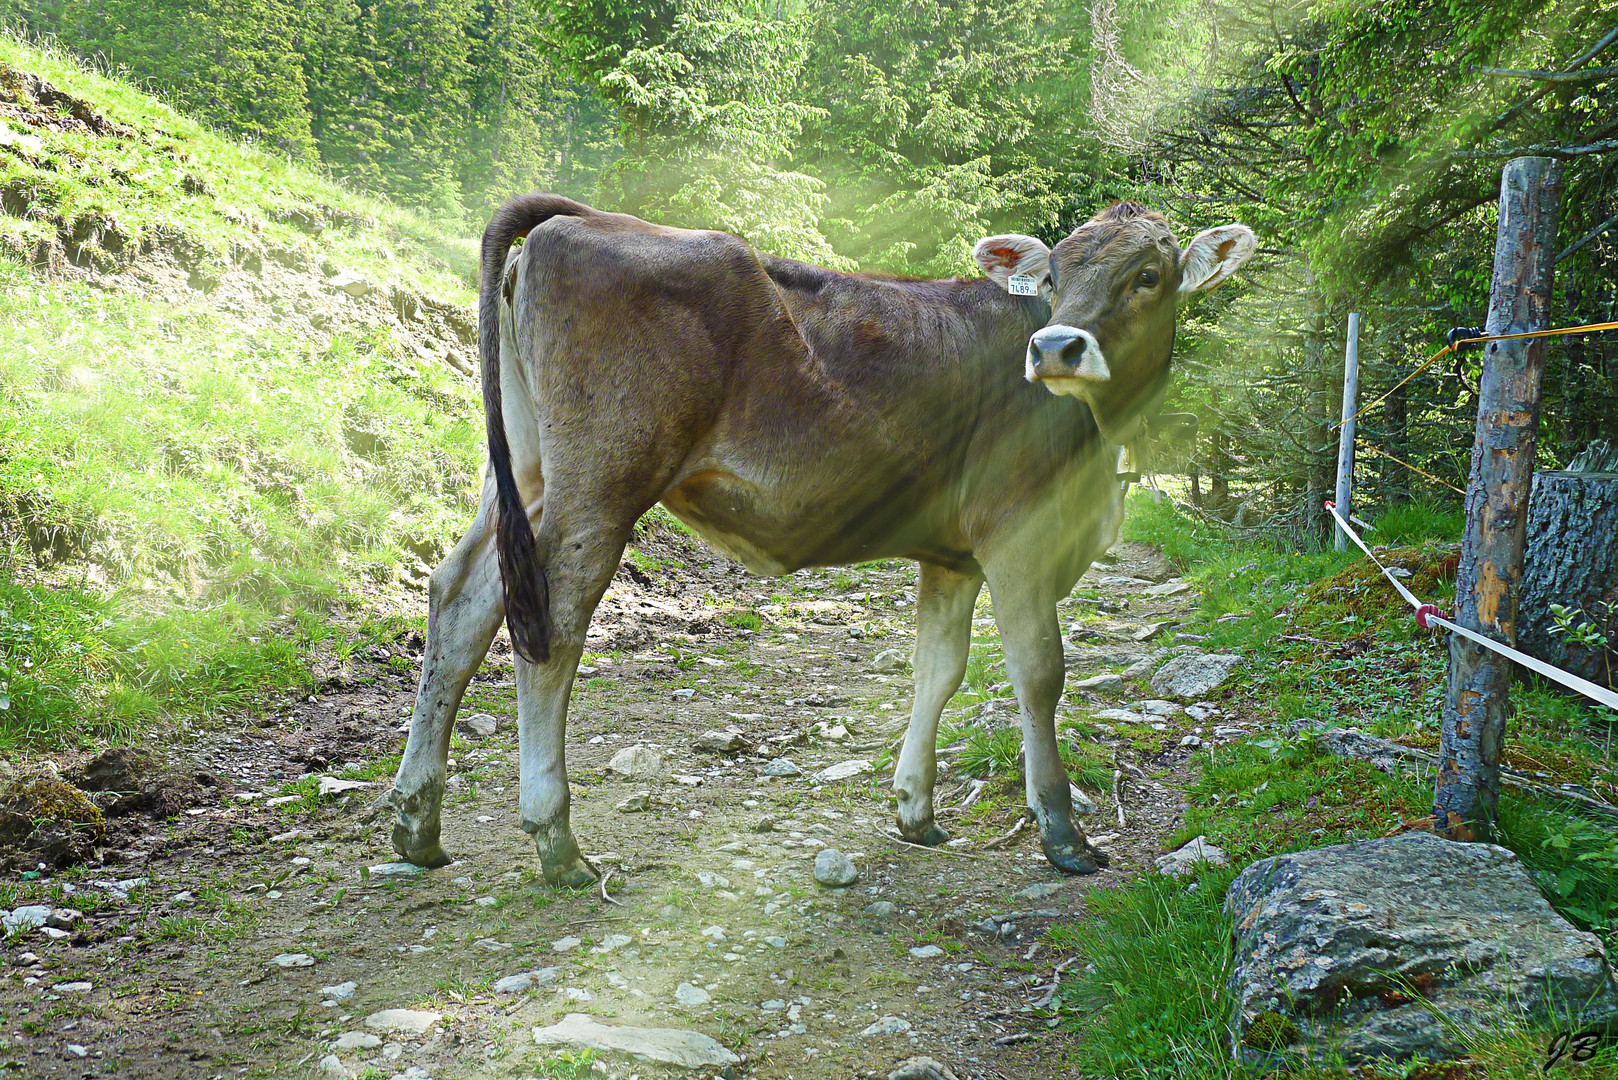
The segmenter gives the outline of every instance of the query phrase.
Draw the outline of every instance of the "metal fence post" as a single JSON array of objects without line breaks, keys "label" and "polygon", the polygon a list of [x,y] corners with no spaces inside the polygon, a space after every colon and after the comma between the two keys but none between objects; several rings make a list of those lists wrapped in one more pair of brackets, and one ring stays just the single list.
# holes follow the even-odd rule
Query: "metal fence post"
[{"label": "metal fence post", "polygon": [[[1346,519],[1352,511],[1351,503],[1356,423],[1357,398],[1359,313],[1349,313],[1346,345],[1340,431],[1335,492],[1335,504]],[[1335,550],[1341,552],[1347,549],[1347,536],[1338,525],[1335,529]]]}]

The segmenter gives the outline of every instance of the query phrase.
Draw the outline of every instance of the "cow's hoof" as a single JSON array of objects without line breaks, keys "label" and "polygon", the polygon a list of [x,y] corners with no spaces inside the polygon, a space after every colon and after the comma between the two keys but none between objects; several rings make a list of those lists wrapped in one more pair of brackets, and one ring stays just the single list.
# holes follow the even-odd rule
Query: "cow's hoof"
[{"label": "cow's hoof", "polygon": [[910,843],[928,847],[939,847],[950,839],[951,834],[930,820],[923,829],[907,829],[901,821],[899,825],[901,836],[904,840]]},{"label": "cow's hoof", "polygon": [[570,865],[556,868],[544,867],[544,876],[547,884],[554,888],[581,889],[590,887],[598,880],[599,874],[581,857]]},{"label": "cow's hoof", "polygon": [[392,844],[395,851],[407,862],[429,869],[436,869],[447,865],[453,860],[447,855],[438,839],[425,843],[420,842],[417,832],[402,823],[395,823],[392,834]]},{"label": "cow's hoof", "polygon": [[1055,846],[1045,845],[1044,850],[1047,860],[1055,867],[1064,873],[1083,876],[1094,873],[1110,864],[1110,859],[1105,853],[1087,845],[1081,847],[1068,844]]}]

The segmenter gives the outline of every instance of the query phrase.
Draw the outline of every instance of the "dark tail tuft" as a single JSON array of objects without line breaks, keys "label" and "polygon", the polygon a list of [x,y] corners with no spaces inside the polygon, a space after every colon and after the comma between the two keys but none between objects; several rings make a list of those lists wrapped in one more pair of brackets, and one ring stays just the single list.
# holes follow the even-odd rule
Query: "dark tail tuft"
[{"label": "dark tail tuft", "polygon": [[504,425],[500,376],[500,294],[502,273],[511,244],[550,218],[557,215],[588,216],[591,208],[557,195],[531,193],[513,198],[494,214],[482,237],[479,317],[481,370],[490,463],[496,480],[497,498],[496,543],[507,621],[514,648],[518,655],[533,663],[545,663],[549,657],[551,632],[547,577],[538,555],[535,538],[512,468],[510,449]]}]

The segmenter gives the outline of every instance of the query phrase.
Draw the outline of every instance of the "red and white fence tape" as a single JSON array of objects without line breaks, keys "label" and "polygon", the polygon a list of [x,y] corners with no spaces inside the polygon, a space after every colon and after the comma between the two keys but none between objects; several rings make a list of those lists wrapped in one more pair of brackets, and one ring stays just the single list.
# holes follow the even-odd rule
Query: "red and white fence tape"
[{"label": "red and white fence tape", "polygon": [[1551,665],[1509,646],[1460,626],[1449,620],[1438,606],[1420,600],[1378,560],[1353,527],[1338,511],[1333,501],[1326,501],[1324,506],[1345,533],[1379,568],[1392,586],[1415,611],[1416,622],[1425,629],[1441,626],[1522,665],[1607,707],[1618,710],[1618,693]]}]

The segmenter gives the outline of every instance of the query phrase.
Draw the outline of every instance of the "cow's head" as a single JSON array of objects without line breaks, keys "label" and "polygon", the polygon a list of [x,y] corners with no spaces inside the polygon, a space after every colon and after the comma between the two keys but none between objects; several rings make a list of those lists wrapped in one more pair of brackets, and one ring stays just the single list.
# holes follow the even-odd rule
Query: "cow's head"
[{"label": "cow's head", "polygon": [[1237,223],[1200,232],[1182,252],[1165,217],[1128,201],[1107,208],[1050,249],[1037,238],[1016,233],[985,238],[974,249],[974,258],[990,278],[1014,294],[1048,296],[1052,308],[1049,322],[1029,338],[1026,354],[1026,377],[1055,393],[1077,395],[1089,405],[1105,439],[1120,445],[1139,435],[1144,421],[1157,410],[1166,391],[1178,297],[1214,288],[1230,277],[1256,250],[1253,230]]}]

